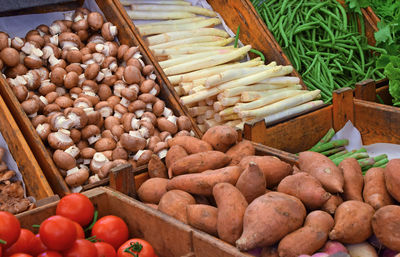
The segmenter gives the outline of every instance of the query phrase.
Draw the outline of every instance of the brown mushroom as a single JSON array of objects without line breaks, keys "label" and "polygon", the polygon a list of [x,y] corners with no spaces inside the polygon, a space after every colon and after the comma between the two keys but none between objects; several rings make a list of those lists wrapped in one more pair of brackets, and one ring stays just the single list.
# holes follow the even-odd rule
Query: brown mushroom
[{"label": "brown mushroom", "polygon": [[104,22],[103,18],[101,14],[97,12],[92,12],[88,14],[87,19],[89,26],[92,30],[96,31],[101,29]]},{"label": "brown mushroom", "polygon": [[[69,32],[65,32],[69,29],[68,28],[65,23],[61,20],[56,20],[50,25],[49,30],[50,34],[53,35],[61,34],[60,36],[60,38],[63,33],[71,33]],[[71,34],[73,34],[72,32]]]},{"label": "brown mushroom", "polygon": [[60,96],[55,100],[55,104],[59,105],[61,107],[59,108],[65,109],[70,107],[73,106],[73,101],[70,97],[64,96]]},{"label": "brown mushroom", "polygon": [[12,90],[14,94],[17,98],[19,102],[22,102],[26,100],[28,95],[28,90],[25,86],[21,85],[16,86],[12,87]]},{"label": "brown mushroom", "polygon": [[127,150],[132,152],[136,152],[139,150],[143,150],[146,146],[146,140],[143,138],[130,132],[129,134],[127,133],[122,134],[120,138],[120,141],[123,147]]},{"label": "brown mushroom", "polygon": [[7,68],[5,71],[5,74],[7,78],[15,78],[19,75],[25,75],[28,71],[24,64],[20,63],[19,62],[16,66]]},{"label": "brown mushroom", "polygon": [[157,156],[161,159],[163,159],[166,155],[168,151],[168,143],[166,142],[160,142],[156,144],[154,148],[154,153],[158,155]]},{"label": "brown mushroom", "polygon": [[[58,104],[51,103],[49,104],[44,108],[43,113],[45,115],[49,115],[55,112],[60,112],[61,110],[60,106],[56,105]],[[56,92],[53,92],[48,94],[49,95],[54,93],[58,95]],[[48,99],[47,96],[46,94],[46,99]],[[48,102],[50,102],[49,99]]]},{"label": "brown mushroom", "polygon": [[51,128],[50,124],[46,123],[42,123],[44,124],[38,124],[36,127],[36,131],[42,140],[45,141],[50,133],[51,133]]},{"label": "brown mushroom", "polygon": [[104,165],[109,162],[109,161],[106,156],[102,153],[96,152],[98,153],[95,153],[92,160],[91,161],[90,165],[90,169],[93,173],[97,173],[99,172],[101,167]]},{"label": "brown mushroom", "polygon": [[96,142],[101,138],[100,133],[100,128],[95,125],[88,125],[81,130],[82,135],[82,139],[87,140],[90,146]]},{"label": "brown mushroom", "polygon": [[78,35],[75,34],[71,32],[64,32],[60,34],[58,38],[59,44],[60,45],[62,49],[67,49],[73,47],[77,48],[81,45],[81,41]]},{"label": "brown mushroom", "polygon": [[9,47],[5,47],[7,48],[2,49],[0,53],[0,57],[4,63],[6,65],[9,67],[13,67],[17,65],[19,62],[19,54],[17,50],[13,48]]},{"label": "brown mushroom", "polygon": [[161,117],[159,116],[163,115],[165,108],[165,102],[161,100],[156,101],[153,105],[152,113],[153,112],[157,117]]},{"label": "brown mushroom", "polygon": [[123,79],[126,83],[131,84],[137,84],[140,82],[141,78],[141,74],[140,70],[137,67],[133,66],[127,66],[124,70],[123,75]]},{"label": "brown mushroom", "polygon": [[71,120],[73,129],[74,128],[80,129],[84,127],[85,127],[88,122],[88,118],[86,113],[83,109],[74,107],[75,108],[68,108],[64,110],[64,115],[70,120]]},{"label": "brown mushroom", "polygon": [[110,116],[105,119],[105,129],[107,130],[111,130],[112,127],[116,125],[120,125],[120,119],[114,116]]},{"label": "brown mushroom", "polygon": [[8,34],[4,32],[0,32],[0,50],[1,50],[9,46],[9,41],[8,43],[9,36]]},{"label": "brown mushroom", "polygon": [[128,111],[131,112],[135,113],[135,116],[140,118],[144,113],[145,111],[146,105],[147,104],[140,100],[137,100],[133,102],[128,106]]},{"label": "brown mushroom", "polygon": [[50,80],[43,80],[40,85],[38,89],[39,93],[44,96],[50,93],[50,92],[54,92],[56,90],[56,86],[55,84],[50,82]]},{"label": "brown mushroom", "polygon": [[31,119],[31,121],[32,125],[36,128],[39,124],[48,123],[48,118],[44,115],[38,115]]},{"label": "brown mushroom", "polygon": [[106,101],[110,104],[110,107],[114,108],[116,104],[117,105],[119,102],[120,104],[120,98],[118,97],[119,96],[113,95],[109,97],[109,99],[108,97]]},{"label": "brown mushroom", "polygon": [[50,81],[56,85],[57,86],[63,86],[64,82],[64,77],[65,77],[67,73],[66,73],[65,69],[64,69],[60,67],[57,67],[53,69],[50,75]]},{"label": "brown mushroom", "polygon": [[117,27],[112,24],[113,23],[107,22],[103,24],[101,29],[101,33],[104,39],[110,41],[114,40],[114,38],[117,34],[118,32]]},{"label": "brown mushroom", "polygon": [[105,137],[100,139],[95,143],[94,148],[95,148],[97,152],[101,152],[105,151],[112,150],[116,147],[116,142],[115,140],[111,138]]},{"label": "brown mushroom", "polygon": [[70,138],[70,134],[68,130],[64,130],[62,129],[58,131],[50,133],[47,139],[48,142],[51,148],[65,150],[74,144],[73,140]]},{"label": "brown mushroom", "polygon": [[178,116],[177,123],[179,131],[183,130],[190,131],[192,127],[192,125],[190,119],[186,116],[180,116],[179,118]]},{"label": "brown mushroom", "polygon": [[36,100],[32,99],[29,99],[21,103],[21,106],[27,115],[32,117],[36,116],[37,113],[39,109],[39,104]]},{"label": "brown mushroom", "polygon": [[83,165],[81,165],[79,169],[77,167],[75,170],[68,172],[67,171],[67,175],[65,178],[65,182],[71,187],[78,187],[82,185],[88,180],[89,176],[89,171],[87,167]]},{"label": "brown mushroom", "polygon": [[128,158],[128,153],[123,147],[119,147],[117,146],[112,152],[112,158],[113,160],[122,159],[127,160]]},{"label": "brown mushroom", "polygon": [[112,92],[110,86],[109,86],[105,84],[100,84],[99,86],[98,93],[97,93],[100,99],[100,101],[106,101],[111,95],[112,97]]},{"label": "brown mushroom", "polygon": [[86,78],[86,79],[91,80],[95,79],[98,74],[100,70],[100,68],[99,64],[95,63],[91,63],[93,64],[89,64],[84,73]]},{"label": "brown mushroom", "polygon": [[134,158],[135,159],[138,166],[146,165],[149,161],[153,152],[150,150],[140,150],[135,154]]},{"label": "brown mushroom", "polygon": [[112,109],[107,101],[101,101],[95,106],[95,110],[100,112],[103,118],[106,118],[112,115],[113,113],[113,107]]}]

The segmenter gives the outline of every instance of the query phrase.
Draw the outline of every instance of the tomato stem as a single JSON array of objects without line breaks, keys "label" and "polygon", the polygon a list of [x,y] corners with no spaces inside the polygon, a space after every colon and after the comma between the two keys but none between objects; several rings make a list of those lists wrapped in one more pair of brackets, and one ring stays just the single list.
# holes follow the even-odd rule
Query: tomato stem
[{"label": "tomato stem", "polygon": [[143,248],[142,244],[138,243],[140,242],[134,242],[136,243],[131,242],[129,247],[128,247],[123,251],[126,252],[134,256],[134,257],[138,257],[140,252]]},{"label": "tomato stem", "polygon": [[99,238],[98,240],[95,234],[94,236],[92,236],[85,239],[87,240],[94,243],[95,242],[101,241],[100,240]]},{"label": "tomato stem", "polygon": [[6,244],[8,243],[4,240],[0,239],[0,244]]},{"label": "tomato stem", "polygon": [[94,225],[97,221],[98,217],[98,212],[97,209],[94,213],[93,221],[92,222],[89,227],[87,227],[84,231],[86,232],[92,229]]},{"label": "tomato stem", "polygon": [[40,225],[36,224],[32,225],[33,228],[40,228]]}]

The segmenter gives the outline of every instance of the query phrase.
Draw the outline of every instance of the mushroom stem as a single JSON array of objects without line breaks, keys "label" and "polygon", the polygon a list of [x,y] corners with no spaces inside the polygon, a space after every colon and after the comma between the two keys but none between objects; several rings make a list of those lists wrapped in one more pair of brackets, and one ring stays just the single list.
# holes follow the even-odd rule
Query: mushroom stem
[{"label": "mushroom stem", "polygon": [[91,137],[88,138],[88,142],[90,146],[91,145],[98,141],[101,137],[101,134],[96,134],[98,135],[95,135]]}]

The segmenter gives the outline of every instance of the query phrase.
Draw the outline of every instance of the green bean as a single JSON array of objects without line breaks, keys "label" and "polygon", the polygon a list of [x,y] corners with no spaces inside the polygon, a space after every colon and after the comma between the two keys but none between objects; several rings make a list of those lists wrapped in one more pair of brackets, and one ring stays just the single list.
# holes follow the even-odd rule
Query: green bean
[{"label": "green bean", "polygon": [[353,49],[352,51],[351,49],[346,62],[349,63],[353,56]]},{"label": "green bean", "polygon": [[306,15],[305,18],[306,21],[310,18],[311,14],[316,10],[327,4],[327,1],[323,1],[325,2],[322,2],[316,5],[309,10]]},{"label": "green bean", "polygon": [[283,40],[285,44],[284,48],[285,47],[288,47],[289,43],[288,44],[288,40],[286,36],[285,32],[283,28],[283,20],[286,18],[283,16],[281,16],[280,20],[278,24],[279,24],[279,30],[281,34]]}]

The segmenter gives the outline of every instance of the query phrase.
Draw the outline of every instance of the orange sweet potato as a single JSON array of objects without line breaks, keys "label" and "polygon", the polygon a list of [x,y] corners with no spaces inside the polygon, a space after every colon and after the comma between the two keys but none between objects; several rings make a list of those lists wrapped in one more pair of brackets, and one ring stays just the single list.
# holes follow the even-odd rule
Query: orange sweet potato
[{"label": "orange sweet potato", "polygon": [[387,205],[377,210],[373,216],[372,221],[372,225],[374,233],[380,242],[387,247],[395,251],[400,252],[400,239],[399,235],[400,227],[400,206],[394,205]]},{"label": "orange sweet potato", "polygon": [[148,164],[148,169],[149,177],[152,178],[158,177],[161,178],[167,178],[167,170],[164,164],[157,155],[153,154],[152,155]]},{"label": "orange sweet potato", "polygon": [[353,158],[347,158],[342,161],[338,166],[342,171],[344,180],[343,193],[343,198],[346,202],[346,200],[352,200],[363,201],[362,193],[364,182],[362,173],[361,168],[357,160]]},{"label": "orange sweet potato", "polygon": [[198,204],[194,204],[196,205],[189,205],[186,207],[188,220],[188,224],[200,230],[215,236],[217,236],[217,219],[218,209],[215,207],[208,205]]},{"label": "orange sweet potato", "polygon": [[306,209],[300,200],[295,197],[279,192],[269,192],[255,199],[247,208],[243,220],[243,232],[240,238],[236,242],[236,247],[242,250],[248,250],[256,247],[271,246],[276,243],[289,233],[290,233],[302,226],[306,213]]},{"label": "orange sweet potato", "polygon": [[393,204],[393,200],[386,188],[385,181],[384,172],[384,168],[370,168],[366,173],[364,177],[364,186],[363,193],[364,201],[372,206],[376,210],[384,206]]},{"label": "orange sweet potato", "polygon": [[319,181],[315,178],[307,173],[303,172],[285,177],[279,184],[277,190],[279,192],[285,193],[296,197],[301,200],[308,209],[313,210],[320,208],[330,197],[330,193],[326,192]]},{"label": "orange sweet potato", "polygon": [[205,151],[207,152],[202,152],[190,155],[180,159],[176,160],[170,167],[171,171],[174,176],[181,175],[187,173],[197,173],[209,170],[217,169],[225,166],[231,161],[230,157],[223,153],[218,151]]},{"label": "orange sweet potato", "polygon": [[292,173],[292,167],[287,163],[280,160],[279,158],[271,156],[246,156],[241,160],[240,165],[244,171],[246,169],[249,163],[252,162],[256,163],[264,174],[266,182],[267,188],[270,188],[279,184],[282,179]]},{"label": "orange sweet potato", "polygon": [[211,144],[214,149],[218,151],[225,152],[234,144],[235,144],[238,138],[238,134],[236,130],[232,127],[224,125],[220,125],[209,128],[204,135],[203,134],[202,140]]},{"label": "orange sweet potato", "polygon": [[190,154],[198,153],[213,150],[213,147],[208,143],[204,141],[194,137],[190,136],[178,136],[168,140],[168,144],[170,148],[171,147],[175,145],[179,145],[184,148],[187,153]]},{"label": "orange sweet potato", "polygon": [[184,148],[182,146],[178,145],[173,145],[168,151],[165,160],[166,166],[168,170],[172,164],[177,160],[182,158],[188,156],[188,154]]},{"label": "orange sweet potato", "polygon": [[255,155],[255,149],[251,142],[247,140],[243,140],[232,147],[225,153],[232,158],[230,165],[237,165],[240,163],[241,159],[247,156]]},{"label": "orange sweet potato", "polygon": [[162,178],[151,178],[147,180],[139,187],[138,192],[138,196],[140,200],[146,203],[149,203],[158,204],[162,196],[167,192],[166,187],[167,187],[168,179]]},{"label": "orange sweet potato", "polygon": [[279,243],[278,248],[279,256],[292,257],[296,257],[303,254],[311,255],[322,247],[328,239],[328,235],[334,224],[334,221],[331,215],[323,211],[317,210],[309,213],[305,220],[304,226],[293,232],[285,236]]},{"label": "orange sweet potato", "polygon": [[318,179],[321,183],[325,190],[331,193],[342,193],[343,191],[344,180],[343,175],[338,167],[327,157],[321,154],[316,152],[307,151],[299,153],[299,167],[301,171],[306,172]]},{"label": "orange sweet potato", "polygon": [[321,210],[322,210],[331,214],[334,214],[338,206],[343,203],[343,199],[338,195],[331,195],[331,197],[322,205]]},{"label": "orange sweet potato", "polygon": [[393,159],[388,162],[388,163],[384,170],[386,188],[389,193],[396,201],[400,202],[400,159]]},{"label": "orange sweet potato", "polygon": [[[257,164],[253,162],[250,162],[247,168],[242,173],[237,181],[236,186],[239,189],[246,199],[249,204],[256,198],[264,194],[266,190],[266,184],[264,174],[259,168]],[[230,167],[236,167],[235,165]]]},{"label": "orange sweet potato", "polygon": [[334,216],[335,224],[333,228],[329,234],[329,239],[338,241],[342,243],[351,244],[361,243],[370,237],[372,233],[371,221],[374,214],[374,210],[369,204],[362,202],[353,200],[343,202],[337,209]]},{"label": "orange sweet potato", "polygon": [[205,171],[201,173],[188,174],[177,176],[173,178],[168,182],[167,186],[167,190],[177,189],[185,191],[192,194],[204,195],[208,196],[212,195],[213,188],[216,184],[224,182],[229,183],[235,185],[240,175],[242,170],[239,166],[230,166],[219,169]]},{"label": "orange sweet potato", "polygon": [[243,216],[248,205],[246,200],[239,190],[234,186],[228,183],[220,183],[215,185],[213,189],[213,195],[215,199],[217,206],[218,210],[217,219],[217,230],[219,238],[227,242],[227,243],[234,244],[236,240],[240,237],[243,229]]},{"label": "orange sweet potato", "polygon": [[179,190],[171,190],[164,194],[160,200],[158,206],[158,210],[183,222],[187,224],[187,218],[186,207],[191,204],[195,204],[195,200],[189,193]]}]

